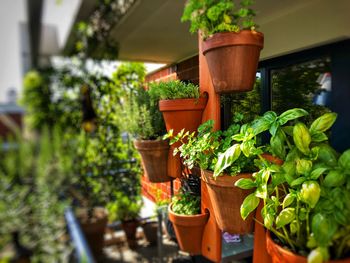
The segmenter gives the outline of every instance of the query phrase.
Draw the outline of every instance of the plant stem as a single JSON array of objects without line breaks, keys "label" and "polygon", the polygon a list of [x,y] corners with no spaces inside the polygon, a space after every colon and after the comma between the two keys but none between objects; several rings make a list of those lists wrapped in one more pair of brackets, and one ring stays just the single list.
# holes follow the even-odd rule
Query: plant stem
[{"label": "plant stem", "polygon": [[293,245],[292,241],[289,237],[288,233],[285,227],[283,226],[282,228],[285,235],[287,241],[289,245],[293,250],[294,251],[296,252],[295,246]]},{"label": "plant stem", "polygon": [[346,236],[348,237],[344,237],[340,244],[340,245],[337,250],[336,254],[336,258],[340,258],[342,256],[344,248],[346,245],[349,240],[350,242],[350,236]]},{"label": "plant stem", "polygon": [[308,207],[306,214],[306,225],[307,237],[311,236],[310,235],[309,219],[309,212],[310,212]]},{"label": "plant stem", "polygon": [[299,212],[299,200],[297,200],[296,213],[296,217],[297,221],[296,219],[297,225],[297,242],[299,242],[300,238],[300,225],[298,216],[297,216]]}]

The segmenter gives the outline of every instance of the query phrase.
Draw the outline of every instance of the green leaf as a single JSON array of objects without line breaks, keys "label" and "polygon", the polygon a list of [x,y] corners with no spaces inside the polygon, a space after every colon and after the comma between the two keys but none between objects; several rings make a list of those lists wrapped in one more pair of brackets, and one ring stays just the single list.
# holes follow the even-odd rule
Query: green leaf
[{"label": "green leaf", "polygon": [[278,117],[278,121],[280,125],[283,125],[289,121],[292,120],[308,115],[308,112],[300,108],[293,108],[295,109],[291,109],[284,112]]},{"label": "green leaf", "polygon": [[219,155],[217,163],[215,164],[214,171],[214,175],[213,173],[214,178],[218,176],[228,167],[234,162],[238,159],[241,153],[240,146],[240,144],[234,144],[234,145],[227,149],[224,153],[220,154]]},{"label": "green leaf", "polygon": [[239,178],[239,180],[235,182],[235,186],[240,188],[243,189],[251,189],[255,187],[256,187],[256,183],[254,182],[250,179],[241,178],[240,180]]},{"label": "green leaf", "polygon": [[285,137],[282,131],[280,129],[276,132],[275,136],[271,137],[270,141],[271,149],[274,155],[278,156],[279,158],[284,159],[286,154],[285,146],[284,145]]},{"label": "green leaf", "polygon": [[290,193],[286,195],[283,201],[282,205],[283,209],[284,209],[293,203],[294,199],[295,201],[295,196],[292,194]]},{"label": "green leaf", "polygon": [[273,136],[275,136],[277,131],[278,130],[280,126],[278,122],[276,121],[274,121],[271,125],[271,127],[269,129],[270,134]]},{"label": "green leaf", "polygon": [[293,133],[293,139],[296,146],[302,153],[306,154],[306,155],[310,153],[309,144],[310,146],[311,141],[311,137],[309,131],[305,125],[305,124],[299,122],[294,126]]},{"label": "green leaf", "polygon": [[319,167],[315,169],[311,172],[310,177],[310,179],[317,180],[322,174],[328,170],[328,168],[324,167]]},{"label": "green leaf", "polygon": [[305,177],[300,177],[292,181],[290,185],[293,187],[299,185],[303,183],[307,180]]},{"label": "green leaf", "polygon": [[325,133],[321,132],[313,132],[315,133],[311,133],[311,140],[314,142],[318,142],[327,141],[328,139],[327,135]]},{"label": "green leaf", "polygon": [[271,229],[273,226],[274,220],[275,220],[274,216],[270,213],[267,213],[264,217],[264,225],[267,229]]},{"label": "green leaf", "polygon": [[276,220],[276,227],[277,229],[282,227],[290,223],[294,220],[295,216],[295,209],[293,208],[284,208],[277,217]]},{"label": "green leaf", "polygon": [[298,174],[306,175],[310,173],[312,168],[312,161],[307,160],[303,159],[298,159],[296,163],[296,170]]},{"label": "green leaf", "polygon": [[315,181],[307,181],[303,183],[302,186],[300,193],[300,200],[305,203],[309,205],[312,208],[314,208],[318,201],[320,197],[321,190],[319,184]]},{"label": "green leaf", "polygon": [[329,246],[329,245],[336,230],[336,225],[335,225],[324,215],[320,213],[317,213],[317,214],[313,216],[312,221],[311,228],[314,235],[316,241],[318,245],[323,246]]},{"label": "green leaf", "polygon": [[251,193],[245,198],[241,206],[240,210],[241,216],[244,220],[248,217],[250,213],[256,209],[259,203],[259,198],[255,196],[255,193]]},{"label": "green leaf", "polygon": [[338,163],[343,169],[350,171],[350,149],[346,150],[339,158]]},{"label": "green leaf", "polygon": [[337,117],[337,114],[335,113],[325,113],[314,121],[311,125],[310,127],[310,131],[311,133],[320,132],[324,132],[328,130],[334,123]]},{"label": "green leaf", "polygon": [[324,261],[323,256],[321,252],[318,248],[314,249],[309,253],[309,254],[307,258],[307,262],[310,263],[322,263]]},{"label": "green leaf", "polygon": [[338,187],[344,184],[346,179],[346,177],[344,173],[338,170],[331,170],[325,177],[323,183],[324,186],[329,187]]}]

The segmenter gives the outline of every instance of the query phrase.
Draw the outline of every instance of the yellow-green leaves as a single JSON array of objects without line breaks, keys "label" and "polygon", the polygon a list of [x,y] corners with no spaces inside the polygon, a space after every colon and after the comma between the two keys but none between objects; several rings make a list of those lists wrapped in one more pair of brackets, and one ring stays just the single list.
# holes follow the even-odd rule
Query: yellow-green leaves
[{"label": "yellow-green leaves", "polygon": [[346,178],[345,174],[342,172],[338,170],[331,170],[326,176],[323,182],[323,185],[327,187],[336,187],[340,186],[345,183]]},{"label": "yellow-green leaves", "polygon": [[244,220],[248,217],[250,213],[256,209],[259,203],[259,198],[255,196],[255,193],[251,193],[245,198],[241,206],[240,210],[241,216]]},{"label": "yellow-green leaves", "polygon": [[333,113],[326,113],[321,116],[314,121],[311,125],[310,128],[310,132],[313,133],[320,132],[324,132],[328,130],[334,123],[337,117],[337,114],[332,112]]},{"label": "yellow-green leaves", "polygon": [[284,208],[277,217],[276,220],[276,225],[277,229],[286,225],[290,223],[294,220],[295,216],[295,208]]},{"label": "yellow-green leaves", "polygon": [[228,167],[235,161],[238,159],[241,153],[240,144],[234,144],[234,145],[227,149],[224,153],[220,154],[219,155],[218,160],[215,166],[214,171],[214,175],[213,173],[214,178],[218,176]]},{"label": "yellow-green leaves", "polygon": [[320,197],[320,194],[321,190],[319,184],[315,181],[307,181],[303,183],[302,186],[300,193],[300,200],[305,203],[309,205],[312,208],[314,208],[318,201]]},{"label": "yellow-green leaves", "polygon": [[311,172],[312,166],[312,161],[307,160],[303,159],[298,159],[296,162],[296,170],[298,174],[303,175],[307,175]]},{"label": "yellow-green leaves", "polygon": [[308,112],[303,109],[299,108],[293,108],[295,109],[291,109],[284,112],[278,117],[278,121],[280,125],[283,125],[289,121],[292,120],[308,115]]},{"label": "yellow-green leaves", "polygon": [[346,151],[339,157],[338,163],[341,168],[346,170],[350,171],[350,149]]},{"label": "yellow-green leaves", "polygon": [[294,126],[293,133],[293,139],[296,146],[302,153],[307,155],[310,153],[310,149],[309,146],[311,142],[311,136],[308,129],[305,125],[305,124],[299,122]]},{"label": "yellow-green leaves", "polygon": [[251,180],[251,179],[242,178],[237,181],[236,180],[235,186],[240,188],[243,189],[251,189],[255,187],[256,187],[256,183]]}]

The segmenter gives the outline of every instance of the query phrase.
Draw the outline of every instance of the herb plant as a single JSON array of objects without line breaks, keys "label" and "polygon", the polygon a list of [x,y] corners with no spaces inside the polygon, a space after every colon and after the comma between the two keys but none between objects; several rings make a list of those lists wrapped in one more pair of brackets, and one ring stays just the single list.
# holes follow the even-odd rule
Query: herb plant
[{"label": "herb plant", "polygon": [[191,83],[187,83],[177,80],[172,80],[174,81],[160,82],[154,82],[150,83],[149,88],[149,93],[151,97],[154,100],[158,99],[163,100],[179,99],[194,98],[199,98],[200,94],[199,87],[196,85]]},{"label": "herb plant", "polygon": [[137,219],[139,216],[140,211],[142,206],[142,201],[140,195],[138,195],[130,196],[122,192],[119,192],[115,193],[115,200],[107,204],[107,209],[109,213],[109,220],[112,222],[117,220],[121,220],[123,222]]},{"label": "herb plant", "polygon": [[200,196],[195,195],[181,191],[178,195],[175,195],[172,199],[172,211],[177,214],[186,215],[193,215],[200,214]]},{"label": "herb plant", "polygon": [[[280,166],[261,159],[256,162],[260,170],[253,174],[253,179],[242,179],[236,182],[236,186],[245,189],[256,189],[253,193],[246,197],[241,207],[242,218],[246,218],[258,206],[259,198],[263,200],[262,218],[264,226],[272,232],[279,241],[294,252],[308,257],[308,262],[319,262],[326,261],[330,258],[337,259],[349,254],[350,250],[349,240],[350,232],[350,197],[349,193],[350,185],[350,150],[343,153],[339,158],[335,151],[327,143],[328,138],[326,133],[336,120],[336,113],[326,113],[314,121],[309,127],[302,122],[298,122],[292,126],[283,128],[277,144],[284,163]],[[277,146],[270,143],[272,148]],[[275,134],[279,133],[278,128]]]},{"label": "herb plant", "polygon": [[191,21],[190,31],[192,33],[200,31],[204,39],[216,33],[223,32],[239,32],[240,30],[249,29],[254,30],[257,26],[253,20],[255,13],[250,7],[255,2],[252,0],[242,0],[237,5],[237,1],[227,0],[201,0],[203,1],[195,0],[188,0],[185,7],[183,15],[181,19],[182,22],[187,21]]}]

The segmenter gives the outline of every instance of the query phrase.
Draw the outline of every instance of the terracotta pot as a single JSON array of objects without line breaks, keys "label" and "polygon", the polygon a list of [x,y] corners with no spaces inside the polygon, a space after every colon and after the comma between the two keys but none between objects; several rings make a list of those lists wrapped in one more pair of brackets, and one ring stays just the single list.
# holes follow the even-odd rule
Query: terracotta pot
[{"label": "terracotta pot", "polygon": [[138,150],[141,156],[142,164],[144,168],[144,173],[147,178],[150,182],[156,183],[161,182],[167,182],[172,180],[172,178],[168,176],[168,162],[169,146],[168,141],[158,140],[137,140],[133,142],[135,147]]},{"label": "terracotta pot", "polygon": [[88,219],[87,209],[80,209],[77,213],[77,217],[79,220],[81,228],[83,232],[91,250],[95,258],[99,258],[103,253],[104,241],[104,236],[106,227],[108,221],[107,214],[104,208],[94,208],[93,213],[93,217]]},{"label": "terracotta pot", "polygon": [[246,91],[252,90],[255,82],[258,63],[261,49],[263,48],[264,37],[262,33],[256,31],[244,30],[237,33],[233,32],[217,33],[202,42],[202,50],[207,62],[214,88],[216,93],[228,93]]},{"label": "terracotta pot", "polygon": [[[183,129],[191,132],[196,131],[202,120],[202,114],[207,103],[207,97],[202,97],[198,99],[184,99],[162,100],[159,101],[159,108],[163,115],[167,131],[173,129],[175,135]],[[182,176],[181,161],[179,155],[174,156],[173,153],[174,148],[179,146],[181,144],[177,143],[170,146],[169,156],[168,161],[168,175],[172,177],[177,178]]]},{"label": "terracotta pot", "polygon": [[150,221],[142,223],[143,232],[146,239],[151,246],[155,245],[157,244],[157,240],[158,222],[156,221]]},{"label": "terracotta pot", "polygon": [[202,238],[204,227],[210,215],[206,213],[205,214],[191,215],[182,215],[174,213],[171,208],[172,204],[170,204],[168,208],[168,213],[169,219],[173,224],[177,240],[179,244],[181,250],[189,253],[192,255],[196,255],[201,254]]},{"label": "terracotta pot", "polygon": [[136,235],[136,231],[139,224],[140,223],[136,220],[129,220],[127,221],[122,221],[122,229],[124,230],[129,248],[133,249],[136,248],[137,244]]},{"label": "terracotta pot", "polygon": [[[266,231],[266,246],[267,250],[271,257],[272,261],[272,263],[307,263],[307,258],[294,253],[287,249],[283,248],[273,241],[273,240],[270,235],[270,231]],[[350,259],[349,258],[348,259],[334,260],[328,261],[326,262],[333,263],[350,263]]]},{"label": "terracotta pot", "polygon": [[219,228],[223,231],[233,234],[243,234],[252,233],[253,229],[253,212],[244,221],[241,217],[240,212],[240,207],[246,196],[253,192],[250,190],[244,190],[234,186],[236,181],[242,178],[251,178],[252,174],[250,173],[241,174],[234,176],[224,175],[220,176],[215,179],[213,177],[213,172],[205,170],[201,170],[202,180],[206,183],[210,200],[213,208],[215,218]]}]

